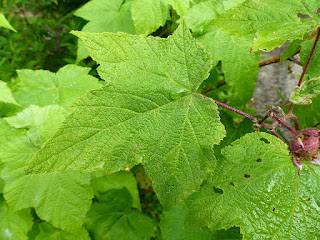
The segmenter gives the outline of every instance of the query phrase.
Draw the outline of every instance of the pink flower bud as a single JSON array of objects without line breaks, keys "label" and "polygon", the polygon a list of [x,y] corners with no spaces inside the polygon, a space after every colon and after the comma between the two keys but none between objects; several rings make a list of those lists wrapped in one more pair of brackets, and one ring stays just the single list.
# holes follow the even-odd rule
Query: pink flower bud
[{"label": "pink flower bud", "polygon": [[320,146],[320,130],[319,130],[315,128],[308,128],[299,132],[299,134],[293,138],[289,144],[289,150],[296,159],[297,162],[302,162],[302,160],[307,160],[313,163],[318,162],[318,157],[319,159],[318,153]]}]

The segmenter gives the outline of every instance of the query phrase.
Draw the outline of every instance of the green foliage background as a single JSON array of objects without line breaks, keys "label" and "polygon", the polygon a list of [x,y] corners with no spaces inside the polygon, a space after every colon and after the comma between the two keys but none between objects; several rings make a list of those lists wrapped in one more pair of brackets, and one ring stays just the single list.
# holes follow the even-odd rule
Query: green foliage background
[{"label": "green foliage background", "polygon": [[[319,166],[304,162],[299,178],[286,144],[268,133],[253,131],[252,122],[217,106],[215,99],[252,114],[256,111],[249,106],[256,84],[259,67],[260,51],[270,51],[288,41],[290,45],[280,60],[285,60],[300,49],[301,64],[306,65],[320,22],[318,0],[93,0],[47,0],[35,1],[0,1],[0,239],[232,239],[319,239],[320,223]],[[320,67],[320,47],[318,43],[302,86],[292,92],[290,100],[296,104],[294,110],[303,128],[310,127],[320,121]]]}]

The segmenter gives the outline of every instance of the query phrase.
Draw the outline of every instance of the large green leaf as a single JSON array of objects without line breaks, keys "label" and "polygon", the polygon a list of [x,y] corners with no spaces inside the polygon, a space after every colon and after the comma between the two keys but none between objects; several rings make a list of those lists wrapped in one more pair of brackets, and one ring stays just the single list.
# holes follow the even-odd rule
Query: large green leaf
[{"label": "large green leaf", "polygon": [[3,240],[14,240],[18,239],[21,240],[25,240],[29,239],[27,234],[32,228],[33,220],[32,222],[32,217],[30,214],[30,210],[27,209],[19,211],[15,213],[10,212],[10,210],[3,198],[1,194],[0,196],[0,239]]},{"label": "large green leaf", "polygon": [[40,218],[46,220],[55,226],[68,231],[78,231],[82,224],[85,215],[90,207],[93,194],[90,185],[90,178],[77,172],[71,172],[65,173],[61,172],[45,173],[30,175],[25,175],[24,168],[38,149],[31,144],[26,137],[22,137],[14,139],[6,144],[1,145],[0,154],[0,159],[6,164],[2,171],[1,175],[5,183],[4,194],[6,200],[11,208],[15,211],[33,206]]},{"label": "large green leaf", "polygon": [[215,19],[227,9],[231,5],[225,6],[224,1],[206,1],[193,6],[186,17],[188,26],[195,32],[196,37],[201,43],[205,45],[206,49],[212,53],[214,64],[216,64],[221,61],[227,85],[231,86],[229,104],[242,109],[251,99],[255,88],[257,78],[259,63],[259,53],[255,52],[249,53],[252,45],[252,35],[238,37],[235,35],[231,35],[224,31],[212,25]]},{"label": "large green leaf", "polygon": [[[253,49],[257,50],[260,49],[268,51],[280,46],[287,40],[302,39],[305,33],[308,33],[316,29],[319,23],[313,19],[316,12],[319,7],[319,3],[318,0],[284,0],[280,1],[276,0],[248,0],[234,8],[229,10],[218,18],[214,23],[221,28],[242,36],[249,34],[256,33],[256,37],[253,44]],[[302,20],[296,15],[300,13],[309,15],[312,18]]]},{"label": "large green leaf", "polygon": [[32,104],[34,105],[43,106],[57,104],[65,107],[70,105],[75,99],[90,90],[101,87],[97,79],[89,75],[90,68],[86,68],[74,65],[66,65],[56,73],[45,70],[18,70],[18,74],[20,81],[14,94],[16,99],[23,107],[27,107]]},{"label": "large green leaf", "polygon": [[160,0],[152,0],[154,1],[146,0],[133,0],[132,3],[132,17],[135,27],[137,34],[143,34],[147,35],[157,30],[160,26],[164,26],[165,22],[170,19],[169,10],[168,6]]},{"label": "large green leaf", "polygon": [[[26,175],[24,170],[27,164],[39,149],[31,143],[28,137],[24,136],[25,131],[21,130],[19,131],[11,129],[6,123],[0,122],[1,127],[0,142],[0,159],[5,165],[1,172],[1,176],[5,183],[3,192],[8,204],[14,211],[33,206],[36,210],[39,217],[53,224],[54,226],[71,231],[78,231],[82,224],[86,213],[90,207],[93,195],[90,185],[90,177],[76,172],[70,172],[66,173],[60,172],[46,173],[31,175]],[[60,106],[49,106],[43,107],[31,106],[16,117],[7,118],[13,126],[29,128],[28,132],[28,136],[37,142],[44,141],[54,133],[64,118],[66,113]]]},{"label": "large green leaf", "polygon": [[49,137],[51,137],[56,130],[60,125],[67,115],[68,111],[64,108],[58,105],[50,105],[43,107],[36,106],[31,104],[30,106],[15,116],[6,118],[6,121],[12,126],[16,128],[21,128],[28,129],[27,134],[29,138],[33,144],[40,147]]},{"label": "large green leaf", "polygon": [[224,229],[235,225],[240,227],[245,239],[318,239],[320,235],[320,208],[319,203],[320,197],[318,189],[320,185],[320,166],[304,164],[299,177],[298,170],[293,164],[286,145],[281,141],[268,133],[250,133],[223,150],[225,158],[219,159],[215,173],[202,190],[198,198],[192,203],[187,217],[190,222],[208,226],[212,229]]},{"label": "large green leaf", "polygon": [[29,166],[28,172],[39,172],[69,169],[76,169],[84,171],[91,171],[103,168],[109,174],[140,163],[144,164],[161,202],[166,206],[174,205],[178,201],[187,197],[191,192],[196,190],[208,173],[214,169],[215,160],[212,149],[213,144],[218,144],[225,134],[224,128],[220,121],[214,102],[195,93],[201,82],[206,78],[211,67],[210,55],[194,40],[185,25],[181,25],[175,33],[167,39],[108,33],[99,34],[87,33],[75,33],[87,44],[92,56],[100,65],[98,70],[100,74],[109,84],[102,89],[93,91],[78,100],[74,105],[76,110],[69,118],[53,138],[48,141]]},{"label": "large green leaf", "polygon": [[[79,9],[73,13],[77,16],[85,19],[89,21],[83,28],[81,32],[120,32],[135,33],[135,30],[131,15],[131,1],[119,0],[91,0],[86,4]],[[78,43],[77,62],[89,56],[89,54],[83,42],[79,39]]]},{"label": "large green leaf", "polygon": [[17,32],[8,21],[2,13],[0,13],[0,26],[11,30],[15,32]]},{"label": "large green leaf", "polygon": [[95,239],[104,239],[109,240],[118,239],[139,240],[150,239],[154,234],[154,227],[151,218],[142,214],[140,211],[132,209],[132,198],[129,192],[126,188],[121,189],[108,190],[104,195],[103,200],[94,202],[90,210],[87,215],[85,224],[89,231],[93,232]]}]

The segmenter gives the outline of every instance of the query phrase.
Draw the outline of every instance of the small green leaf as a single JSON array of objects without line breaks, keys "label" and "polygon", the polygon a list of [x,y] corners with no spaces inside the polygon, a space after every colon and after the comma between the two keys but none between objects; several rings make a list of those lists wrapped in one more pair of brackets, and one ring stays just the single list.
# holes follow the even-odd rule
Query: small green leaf
[{"label": "small green leaf", "polygon": [[33,221],[32,217],[30,214],[30,210],[26,209],[13,213],[9,210],[9,208],[3,198],[1,194],[0,197],[0,239],[5,240],[13,240],[17,239],[22,240],[28,240],[28,232],[32,229]]},{"label": "small green leaf", "polygon": [[190,223],[208,226],[213,230],[230,228],[235,225],[240,227],[244,239],[316,239],[320,237],[320,208],[319,204],[320,196],[318,190],[320,183],[320,166],[304,163],[299,178],[298,169],[292,164],[287,145],[280,140],[269,134],[256,132],[248,134],[236,141],[231,146],[224,148],[222,152],[225,158],[219,159],[215,173],[203,188],[197,199],[192,202],[187,218]]},{"label": "small green leaf", "polygon": [[102,85],[98,83],[98,79],[88,75],[90,68],[86,68],[74,65],[66,65],[56,73],[45,70],[17,70],[20,81],[16,91],[13,93],[16,99],[23,107],[27,107],[32,104],[34,105],[43,106],[55,104],[67,107],[78,97],[90,90],[100,88]]},{"label": "small green leaf", "polygon": [[[281,46],[284,42],[288,40],[303,39],[305,33],[309,33],[315,29],[316,29],[319,24],[313,18],[313,16],[319,7],[318,0],[284,0],[280,1],[276,0],[247,0],[236,7],[227,11],[218,18],[215,22],[219,27],[228,31],[233,34],[244,35],[256,33],[256,37],[253,44],[253,50],[259,50],[270,51],[276,47]],[[301,13],[309,15],[312,19],[305,19],[302,21],[296,14]]]},{"label": "small green leaf", "polygon": [[161,0],[167,4],[171,5],[173,8],[173,9],[177,11],[178,15],[183,16],[185,15],[190,7],[192,0]]},{"label": "small green leaf", "polygon": [[[314,51],[314,53],[311,60],[306,73],[310,78],[315,78],[320,76],[320,44],[318,43]],[[305,66],[310,55],[313,45],[314,45],[315,37],[313,39],[306,41],[301,44],[302,47],[300,53],[300,59],[303,66]]]},{"label": "small green leaf", "polygon": [[0,102],[8,103],[12,104],[19,105],[14,98],[12,94],[11,89],[6,85],[8,84],[2,81],[0,81]]},{"label": "small green leaf", "polygon": [[289,45],[283,53],[280,58],[280,63],[286,60],[298,52],[298,51],[301,47],[301,42],[302,44],[303,40],[293,40],[295,41],[291,41]]},{"label": "small green leaf", "polygon": [[319,112],[320,106],[320,95],[318,95],[318,96],[313,99],[312,98],[312,103],[309,105],[296,105],[294,108],[294,114],[298,117],[301,129],[307,128],[316,124],[320,121],[320,110]]},{"label": "small green leaf", "polygon": [[11,30],[15,32],[17,32],[11,25],[7,20],[3,14],[1,12],[0,15],[0,26]]},{"label": "small green leaf", "polygon": [[64,108],[58,105],[50,105],[42,107],[31,105],[30,106],[15,116],[6,118],[5,119],[10,125],[16,128],[21,128],[28,129],[27,134],[29,138],[33,144],[40,147],[49,137],[51,137],[56,130],[60,125],[67,115],[68,111]]},{"label": "small green leaf", "polygon": [[87,215],[85,224],[89,231],[93,232],[95,239],[126,239],[139,240],[150,239],[154,234],[154,227],[151,218],[144,215],[139,211],[132,209],[132,198],[129,192],[126,188],[121,188],[123,189],[110,190],[105,193],[102,201],[95,201]]},{"label": "small green leaf", "polygon": [[129,168],[140,163],[144,164],[147,172],[153,182],[153,186],[161,202],[166,206],[170,206],[185,198],[193,191],[199,188],[201,183],[208,173],[214,169],[215,160],[212,149],[213,144],[218,144],[225,134],[223,126],[220,122],[215,103],[209,99],[205,99],[195,92],[201,83],[208,75],[211,65],[210,55],[194,40],[186,27],[183,23],[173,35],[166,39],[130,35],[122,33],[117,34],[109,33],[76,33],[87,44],[92,56],[100,65],[98,69],[101,76],[108,82],[107,86],[99,90],[93,91],[78,100],[74,105],[76,110],[51,140],[47,142],[43,148],[29,165],[28,172],[39,172],[69,169],[75,169],[85,171],[92,171],[104,168],[108,174]]},{"label": "small green leaf", "polygon": [[309,80],[303,82],[300,87],[296,87],[292,93],[291,92],[290,98],[291,102],[295,104],[299,104],[303,105],[307,104],[311,104],[312,102],[311,98],[313,98],[320,94],[320,77],[316,78]]},{"label": "small green leaf", "polygon": [[[135,33],[135,30],[131,15],[131,7],[132,1],[116,0],[91,0],[83,6],[73,13],[77,16],[89,21],[83,28],[81,32],[120,32]],[[90,56],[83,42],[79,38],[78,44],[77,57],[77,61],[79,61]]]},{"label": "small green leaf", "polygon": [[168,6],[161,1],[163,0],[152,0],[154,1],[146,0],[136,0],[132,2],[131,10],[132,14],[132,17],[135,27],[137,34],[142,34],[147,35],[157,30],[160,26],[164,26],[165,22],[170,19],[169,10]]}]

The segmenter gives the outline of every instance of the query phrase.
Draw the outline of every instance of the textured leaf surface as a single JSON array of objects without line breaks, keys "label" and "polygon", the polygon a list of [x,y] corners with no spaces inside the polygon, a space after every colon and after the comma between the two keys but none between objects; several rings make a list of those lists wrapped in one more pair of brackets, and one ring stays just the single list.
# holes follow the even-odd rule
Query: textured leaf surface
[{"label": "textured leaf surface", "polygon": [[196,32],[197,40],[204,44],[207,50],[212,53],[214,64],[216,64],[220,61],[222,61],[222,65],[225,75],[226,83],[231,86],[229,104],[240,108],[250,101],[252,97],[256,83],[259,63],[259,52],[252,52],[250,55],[250,51],[252,44],[252,35],[239,37],[231,35],[212,25],[215,19],[226,10],[228,6],[224,6],[222,2],[211,2],[207,1],[193,6],[186,17],[188,26],[195,32]]},{"label": "textured leaf surface", "polygon": [[150,239],[154,234],[154,227],[151,218],[144,215],[139,211],[131,209],[132,207],[132,198],[129,191],[125,188],[118,190],[110,190],[104,194],[103,201],[98,201],[94,202],[86,218],[86,226],[88,230],[94,233],[95,239],[124,239],[137,240]]},{"label": "textured leaf surface", "polygon": [[92,239],[89,236],[88,232],[83,228],[76,233],[77,234],[72,234],[68,232],[55,228],[53,226],[46,222],[41,222],[39,225],[39,233],[35,239],[36,240],[88,240]]},{"label": "textured leaf surface", "polygon": [[0,26],[11,30],[15,32],[16,32],[16,31],[8,21],[2,13],[0,13]]},{"label": "textured leaf surface", "polygon": [[146,0],[134,0],[131,7],[132,17],[135,27],[137,34],[143,34],[147,35],[157,30],[160,26],[164,26],[165,22],[170,19],[169,10],[168,6],[160,0],[152,0],[154,1]]},{"label": "textured leaf surface", "polygon": [[[89,21],[83,28],[81,32],[120,32],[135,33],[135,28],[132,20],[131,13],[131,1],[117,0],[92,0],[83,6],[74,13],[77,16],[85,19]],[[77,62],[89,56],[89,54],[83,42],[79,40],[78,43],[77,58]]]},{"label": "textured leaf surface", "polygon": [[188,217],[188,221],[207,226],[213,229],[224,229],[235,225],[240,226],[245,239],[319,239],[320,219],[319,194],[317,189],[320,184],[319,178],[320,170],[319,166],[304,164],[299,178],[297,168],[293,165],[286,146],[278,139],[266,133],[250,133],[223,150],[225,158],[219,160],[215,173],[202,190],[199,197],[192,203]]},{"label": "textured leaf surface", "polygon": [[90,207],[93,194],[90,185],[90,178],[77,172],[70,172],[66,173],[60,172],[44,173],[32,175],[25,175],[24,168],[38,149],[30,143],[26,137],[20,137],[1,145],[0,154],[0,159],[5,163],[5,167],[2,171],[2,177],[5,182],[4,195],[6,200],[11,208],[15,211],[32,206],[36,208],[36,211],[40,218],[48,221],[57,227],[71,231],[77,231],[81,226],[85,215]]},{"label": "textured leaf surface", "polygon": [[15,116],[6,118],[6,120],[12,127],[19,128],[28,129],[27,134],[31,142],[35,145],[40,147],[49,137],[51,137],[56,130],[60,125],[67,115],[68,111],[64,108],[58,105],[51,105],[43,107],[32,105],[27,108]]},{"label": "textured leaf surface", "polygon": [[[280,1],[276,0],[248,0],[241,4],[235,8],[229,10],[218,18],[215,22],[218,26],[232,33],[235,33],[239,35],[245,35],[253,33],[257,33],[257,37],[254,40],[253,49],[271,51],[273,48],[281,46],[286,40],[302,39],[305,33],[307,33],[315,29],[319,25],[313,18],[313,16],[319,7],[319,3],[318,0],[284,0]],[[304,20],[302,21],[296,14],[301,13],[311,16],[311,19]]]},{"label": "textured leaf surface", "polygon": [[8,103],[12,104],[16,104],[16,105],[18,104],[14,98],[13,98],[11,90],[7,85],[5,82],[1,81],[0,82],[0,102]]},{"label": "textured leaf surface", "polygon": [[109,174],[141,163],[145,165],[148,174],[153,182],[153,187],[164,205],[172,205],[184,198],[199,187],[206,174],[214,169],[214,158],[212,148],[213,144],[217,144],[224,135],[224,129],[221,123],[214,102],[194,93],[202,81],[208,76],[208,72],[211,67],[210,57],[198,43],[194,40],[186,27],[182,25],[172,36],[167,39],[107,33],[102,34],[82,33],[77,33],[87,45],[93,58],[100,64],[99,71],[100,75],[109,82],[107,86],[100,90],[93,91],[77,101],[74,106],[77,110],[72,114],[57,133],[43,148],[29,166],[29,171],[35,172],[65,169],[76,169],[84,171],[89,171],[100,169],[104,167]]},{"label": "textured leaf surface", "polygon": [[295,103],[296,104],[309,104],[312,102],[311,98],[313,98],[320,94],[320,77],[318,78],[316,78],[309,80],[303,82],[300,87],[297,87],[292,93],[290,97],[291,102]]},{"label": "textured leaf surface", "polygon": [[[313,55],[308,68],[306,74],[308,74],[310,78],[315,78],[320,76],[320,44],[318,43],[316,47]],[[306,41],[301,44],[302,48],[301,47],[300,57],[301,63],[305,66],[311,52],[315,39],[314,37],[313,39]]]},{"label": "textured leaf surface", "polygon": [[5,240],[13,240],[17,239],[22,240],[27,240],[28,238],[28,233],[32,228],[33,220],[29,209],[22,210],[15,213],[12,213],[9,209],[7,205],[2,196],[1,194],[0,197],[0,239]]},{"label": "textured leaf surface", "polygon": [[23,107],[27,107],[32,104],[40,106],[44,106],[54,104],[60,105],[65,107],[70,105],[76,98],[93,89],[100,88],[102,84],[99,84],[97,79],[89,75],[90,68],[86,68],[73,65],[66,65],[56,73],[44,70],[18,70],[18,75],[21,81],[17,89],[14,93],[16,99]]}]

